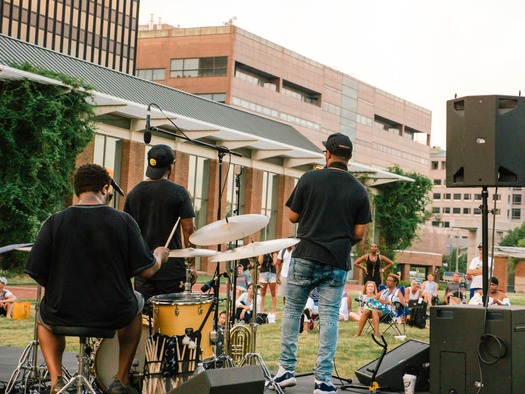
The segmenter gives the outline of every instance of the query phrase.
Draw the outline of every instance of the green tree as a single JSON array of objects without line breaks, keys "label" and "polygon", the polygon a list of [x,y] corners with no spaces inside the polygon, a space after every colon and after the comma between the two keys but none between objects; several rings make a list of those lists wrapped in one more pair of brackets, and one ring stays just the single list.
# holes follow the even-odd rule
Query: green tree
[{"label": "green tree", "polygon": [[414,182],[397,182],[389,183],[379,186],[380,191],[379,195],[374,196],[374,200],[376,220],[379,224],[381,232],[381,249],[385,255],[392,259],[396,250],[403,250],[408,248],[417,236],[418,225],[423,223],[431,217],[431,213],[426,208],[430,202],[429,193],[432,188],[432,184],[429,178],[423,175],[416,173],[405,173],[399,166],[394,166],[388,170],[393,173],[414,179]]},{"label": "green tree", "polygon": [[[62,82],[68,85],[54,84],[45,84],[25,79],[21,80],[1,80],[0,85],[0,182],[0,245],[32,242],[42,222],[51,214],[64,207],[66,199],[72,195],[71,181],[75,166],[75,158],[86,146],[93,137],[94,131],[94,114],[92,105],[88,99],[92,97],[87,86],[66,76],[36,69],[26,63],[17,67],[30,72],[43,75]],[[17,271],[21,269],[22,260],[13,254],[2,259],[1,263],[4,269]]]},{"label": "green tree", "polygon": [[522,225],[511,230],[500,240],[499,245],[504,246],[525,247],[525,221]]}]

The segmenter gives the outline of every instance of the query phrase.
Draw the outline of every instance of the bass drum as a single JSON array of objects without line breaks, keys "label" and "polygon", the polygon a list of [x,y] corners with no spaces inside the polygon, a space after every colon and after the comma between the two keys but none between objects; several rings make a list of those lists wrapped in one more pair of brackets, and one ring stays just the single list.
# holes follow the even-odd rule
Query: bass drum
[{"label": "bass drum", "polygon": [[[119,355],[119,348],[118,335],[116,332],[114,338],[105,338],[101,340],[96,350],[94,364],[95,379],[97,384],[104,393],[110,393],[109,387],[113,382],[118,371]],[[147,342],[149,335],[149,327],[143,318],[142,332],[141,336],[133,362],[131,370],[130,384],[137,380],[142,381],[145,363],[145,351]]]},{"label": "bass drum", "polygon": [[153,318],[153,332],[157,332],[169,336],[184,336],[188,328],[195,332],[202,326],[201,333],[201,358],[213,357],[213,349],[210,338],[210,334],[213,329],[213,317],[210,310],[213,305],[213,296],[205,294],[196,294],[174,293],[151,297],[148,301],[151,305]]}]

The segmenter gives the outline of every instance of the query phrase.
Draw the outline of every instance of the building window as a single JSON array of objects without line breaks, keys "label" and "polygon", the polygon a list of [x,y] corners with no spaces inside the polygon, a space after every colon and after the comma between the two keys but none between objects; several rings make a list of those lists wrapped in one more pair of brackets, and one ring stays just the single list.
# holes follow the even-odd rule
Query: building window
[{"label": "building window", "polygon": [[454,193],[453,195],[453,199],[456,200],[461,200],[461,193]]},{"label": "building window", "polygon": [[321,94],[317,92],[308,89],[288,81],[283,81],[282,94],[296,99],[301,101],[319,106],[320,102]]},{"label": "building window", "polygon": [[471,209],[469,208],[463,208],[463,214],[471,214]]},{"label": "building window", "polygon": [[200,228],[207,224],[206,219],[209,195],[208,197],[209,167],[209,159],[200,157],[191,154],[189,157],[188,182],[188,188],[194,208],[196,216],[195,221],[196,228]]},{"label": "building window", "polygon": [[[94,157],[93,162],[108,169],[113,179],[118,183],[120,183],[121,160],[122,152],[122,140],[110,136],[99,134],[95,134],[94,147]],[[110,204],[114,208],[118,207],[119,199],[122,197],[117,193],[115,192]]]},{"label": "building window", "polygon": [[165,69],[163,68],[158,68],[156,69],[141,69],[137,70],[137,77],[152,81],[155,80],[164,80],[166,79],[165,74]]},{"label": "building window", "polygon": [[440,207],[433,207],[432,209],[432,213],[436,214],[440,213]]},{"label": "building window", "polygon": [[443,209],[443,213],[446,214],[450,214],[451,210],[450,211],[450,207],[444,207]]},{"label": "building window", "polygon": [[230,164],[228,174],[227,182],[226,211],[225,215],[226,217],[239,215],[243,213],[244,209],[245,176],[245,172],[242,166],[238,165]]},{"label": "building window", "polygon": [[455,214],[459,214],[461,213],[461,209],[457,207],[454,207],[452,211],[454,215]]},{"label": "building window", "polygon": [[463,194],[463,200],[471,200],[471,194],[467,193]]},{"label": "building window", "polygon": [[521,194],[513,194],[512,197],[512,204],[515,205],[521,205],[522,199],[522,198]]},{"label": "building window", "polygon": [[440,185],[442,184],[442,180],[440,179],[434,179],[433,182],[434,185]]},{"label": "building window", "polygon": [[481,214],[481,209],[479,208],[474,208],[473,213],[476,215]]},{"label": "building window", "polygon": [[450,200],[451,198],[451,193],[445,193],[443,198],[446,200]]},{"label": "building window", "polygon": [[277,110],[267,107],[242,99],[236,97],[232,97],[232,104],[240,107],[245,108],[251,111],[261,113],[265,115],[277,118],[279,114]]},{"label": "building window", "polygon": [[446,161],[442,161],[441,164],[441,170],[446,170]]},{"label": "building window", "polygon": [[439,162],[437,161],[432,161],[431,164],[431,169],[434,170],[438,170],[439,168]]},{"label": "building window", "polygon": [[206,98],[217,102],[224,103],[225,103],[226,94],[224,93],[204,93],[202,94],[196,94],[200,97]]},{"label": "building window", "polygon": [[482,198],[481,194],[474,194],[474,199],[477,200],[482,200]]},{"label": "building window", "polygon": [[434,200],[438,200],[441,199],[441,193],[433,193],[433,198]]},{"label": "building window", "polygon": [[448,222],[443,222],[443,226],[441,227],[448,228],[450,227],[450,223]]},{"label": "building window", "polygon": [[521,218],[521,211],[522,210],[513,208],[511,211],[512,214],[511,219],[520,220]]},{"label": "building window", "polygon": [[435,227],[440,227],[440,223],[442,222],[439,221],[432,221],[432,226]]},{"label": "building window", "polygon": [[236,63],[235,68],[235,78],[237,78],[258,86],[269,89],[273,91],[278,91],[278,85],[279,81],[277,77],[263,72],[254,68],[244,65],[240,63]]},{"label": "building window", "polygon": [[221,57],[192,58],[176,59],[172,59],[170,67],[170,78],[187,77],[200,77],[221,76],[225,76],[227,73],[227,56]]}]

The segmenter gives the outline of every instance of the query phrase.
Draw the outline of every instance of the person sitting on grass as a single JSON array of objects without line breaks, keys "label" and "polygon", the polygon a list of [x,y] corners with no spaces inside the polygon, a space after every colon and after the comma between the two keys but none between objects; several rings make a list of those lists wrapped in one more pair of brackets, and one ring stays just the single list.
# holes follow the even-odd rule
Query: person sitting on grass
[{"label": "person sitting on grass", "polygon": [[0,316],[5,316],[9,319],[12,318],[12,314],[15,301],[16,303],[17,297],[13,293],[5,288],[7,284],[7,279],[4,277],[0,277]]}]

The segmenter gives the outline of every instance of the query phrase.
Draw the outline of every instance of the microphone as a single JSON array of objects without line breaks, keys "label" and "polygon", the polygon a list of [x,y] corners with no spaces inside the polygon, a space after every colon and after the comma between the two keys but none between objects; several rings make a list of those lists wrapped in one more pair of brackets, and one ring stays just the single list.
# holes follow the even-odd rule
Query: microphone
[{"label": "microphone", "polygon": [[150,115],[151,111],[151,104],[149,104],[147,108],[147,113],[145,129],[146,130],[143,137],[144,138],[144,142],[145,144],[149,144],[151,142],[152,134],[150,130],[151,129],[150,122],[151,124],[151,119]]},{"label": "microphone", "polygon": [[206,282],[201,288],[201,292],[205,293],[206,292],[211,288],[215,286],[217,282],[217,281],[220,277],[221,276],[217,277],[216,277],[210,281]]},{"label": "microphone", "polygon": [[111,179],[111,185],[115,191],[121,195],[122,196],[124,196],[124,193],[121,188],[115,181],[114,179]]}]

